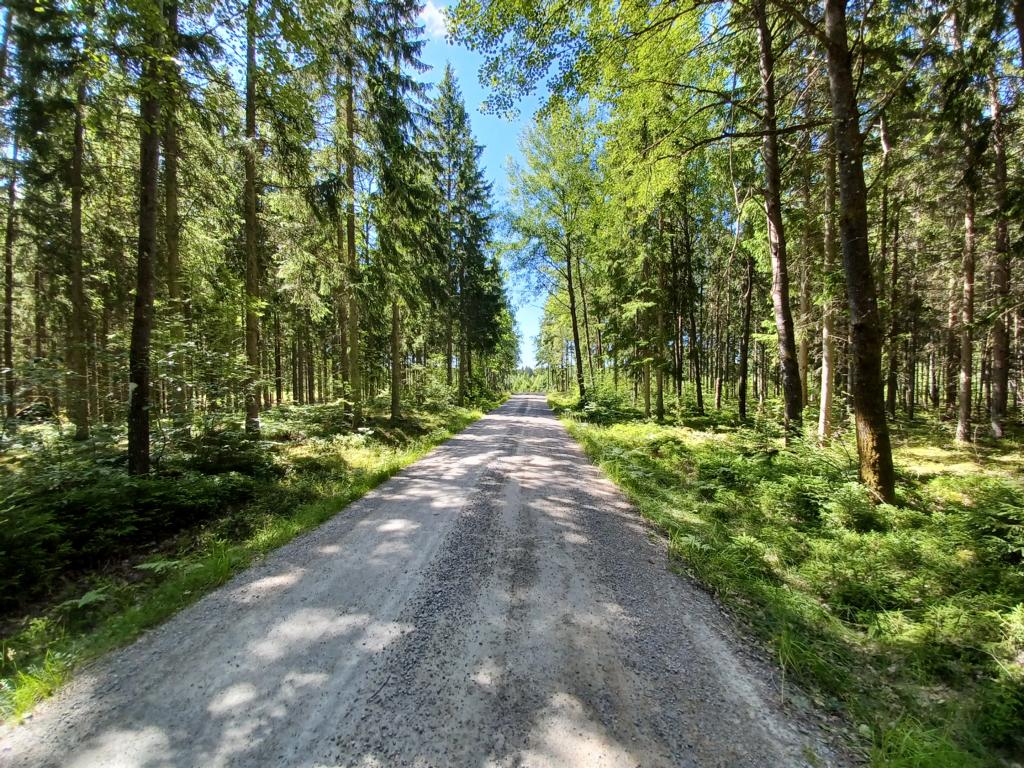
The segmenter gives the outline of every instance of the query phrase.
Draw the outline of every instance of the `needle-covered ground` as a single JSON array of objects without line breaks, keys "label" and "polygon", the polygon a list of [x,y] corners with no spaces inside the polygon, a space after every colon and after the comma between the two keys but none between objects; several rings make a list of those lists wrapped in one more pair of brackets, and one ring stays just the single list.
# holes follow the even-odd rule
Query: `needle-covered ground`
[{"label": "needle-covered ground", "polygon": [[210,418],[185,433],[166,433],[156,452],[156,471],[147,478],[132,478],[125,473],[123,432],[101,433],[86,443],[74,443],[51,424],[27,425],[5,439],[0,468],[0,720],[26,714],[41,699],[55,692],[78,664],[129,641],[219,585],[259,557],[318,524],[479,417],[482,411],[445,405],[412,411],[397,425],[375,414],[356,432],[341,404],[278,407],[264,415],[260,440],[249,438],[233,418]]},{"label": "needle-covered ground", "polygon": [[875,505],[856,480],[855,449],[847,433],[826,449],[800,439],[784,448],[771,414],[742,425],[733,415],[673,416],[664,423],[643,419],[626,400],[606,393],[581,410],[554,396],[572,434],[642,510],[668,533],[677,563],[707,585],[768,641],[789,675],[809,685],[820,704],[845,711],[866,742],[874,764],[890,766],[981,766],[1019,757],[1024,746],[1024,486],[1024,453],[1019,432],[998,443],[985,440],[959,449],[953,443],[950,425],[930,418],[894,425],[895,458],[899,477],[900,506]]}]

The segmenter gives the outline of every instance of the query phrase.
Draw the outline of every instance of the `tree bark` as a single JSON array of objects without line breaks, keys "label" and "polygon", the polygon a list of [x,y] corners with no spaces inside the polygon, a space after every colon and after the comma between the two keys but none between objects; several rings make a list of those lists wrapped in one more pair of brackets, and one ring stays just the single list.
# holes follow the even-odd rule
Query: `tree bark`
[{"label": "tree bark", "polygon": [[747,419],[747,398],[749,367],[753,288],[755,271],[753,257],[747,254],[745,259],[746,279],[743,302],[742,329],[739,343],[738,412],[740,419]]},{"label": "tree bark", "polygon": [[831,294],[832,288],[832,276],[837,264],[835,217],[836,157],[834,147],[834,139],[830,134],[829,141],[830,146],[826,154],[824,181],[824,234],[823,238],[824,254],[825,298],[822,309],[822,356],[818,432],[818,443],[825,444],[832,438],[832,413],[835,379],[835,368],[832,339],[834,328],[835,302]]},{"label": "tree bark", "polygon": [[840,214],[840,230],[851,327],[852,395],[855,419],[861,479],[883,502],[895,502],[895,477],[881,382],[881,332],[876,290],[869,252],[867,198],[863,167],[863,139],[860,132],[853,63],[847,35],[846,0],[825,0],[825,33],[834,129],[838,153]]},{"label": "tree bark", "polygon": [[682,222],[683,228],[683,248],[685,277],[688,297],[687,306],[689,349],[691,359],[696,390],[696,409],[699,416],[704,414],[700,347],[698,341],[696,315],[697,292],[694,277],[692,243],[687,207],[684,199]]},{"label": "tree bark", "polygon": [[[1004,422],[1007,414],[1010,352],[1008,326],[1007,328],[1010,281],[1010,254],[1007,209],[1007,182],[1006,137],[996,75],[992,73],[990,77],[990,105],[993,123],[992,138],[994,153],[993,177],[995,213],[994,261],[992,277],[994,299],[996,306],[992,335],[992,351],[990,424],[993,437],[998,439],[1004,437]],[[1024,2],[1018,1],[1016,6],[1024,6]]]},{"label": "tree bark", "polygon": [[245,346],[248,371],[245,386],[245,429],[247,433],[257,435],[260,431],[260,398],[257,383],[260,371],[258,302],[260,292],[258,243],[256,157],[257,130],[256,119],[256,9],[255,0],[249,0],[246,12],[245,126],[244,178],[244,215],[245,267]]},{"label": "tree bark", "polygon": [[356,147],[355,136],[355,97],[354,64],[349,53],[345,63],[346,140],[345,145],[345,177],[347,189],[346,212],[346,242],[348,255],[349,289],[348,330],[350,349],[348,359],[353,413],[352,420],[353,428],[359,428],[363,421],[360,339],[360,312],[358,291],[359,285],[359,267],[356,247],[355,188]]},{"label": "tree bark", "polygon": [[579,329],[577,307],[573,276],[573,254],[571,244],[567,238],[565,244],[566,270],[566,281],[568,293],[570,315],[572,330],[577,382],[580,401],[584,401],[586,397],[586,390],[584,378],[584,368]]},{"label": "tree bark", "polygon": [[777,333],[785,412],[786,435],[799,428],[802,416],[802,398],[799,367],[794,332],[794,326],[790,304],[786,241],[781,204],[781,173],[778,148],[773,41],[767,17],[765,0],[754,0],[751,7],[754,14],[758,32],[760,75],[764,99],[762,151],[766,184],[764,203],[768,227],[768,235],[772,269],[772,299]]},{"label": "tree bark", "polygon": [[80,74],[78,78],[74,115],[73,145],[70,184],[71,197],[70,286],[72,311],[71,315],[69,352],[68,403],[69,415],[75,427],[75,440],[87,440],[90,434],[89,415],[87,356],[87,329],[89,321],[83,278],[82,203],[83,194],[84,111],[87,92],[85,78]]},{"label": "tree bark", "polygon": [[18,137],[15,136],[12,144],[10,169],[7,190],[7,205],[4,250],[4,324],[3,351],[5,410],[6,418],[13,418],[16,413],[16,381],[13,360],[13,332],[14,248],[17,236],[17,178],[18,156]]},{"label": "tree bark", "polygon": [[159,53],[153,49],[143,63],[143,73],[139,97],[140,119],[140,170],[139,225],[136,287],[129,359],[128,469],[131,474],[139,475],[149,473],[150,466],[150,342],[154,318],[154,268],[157,246],[157,208],[160,140]]},{"label": "tree bark", "polygon": [[899,243],[900,227],[899,210],[894,211],[893,237],[891,248],[890,313],[887,351],[888,365],[886,407],[890,418],[895,420],[896,414],[898,379],[898,359],[897,342],[900,329],[899,282]]},{"label": "tree bark", "polygon": [[[181,286],[179,192],[178,172],[179,152],[177,106],[178,71],[175,63],[166,104],[163,148],[164,162],[164,220],[168,301],[171,315],[171,337],[174,347],[169,371],[171,386],[170,409],[175,422],[180,426],[187,427],[188,393],[184,375],[184,351],[181,347],[184,337],[184,309]],[[165,0],[165,12],[171,51],[176,55],[179,49],[178,30],[178,0]]]},{"label": "tree bark", "polygon": [[283,383],[282,366],[282,336],[280,320],[280,310],[275,308],[274,315],[274,371],[275,393],[275,403],[278,407],[282,404],[284,387]]},{"label": "tree bark", "polygon": [[401,358],[401,312],[398,300],[394,298],[391,309],[391,404],[390,417],[392,422],[398,422],[401,417],[401,377],[402,373]]},{"label": "tree bark", "polygon": [[[13,266],[14,247],[17,234],[17,185],[18,139],[16,131],[12,140],[11,161],[7,189],[7,205],[4,250],[4,315],[3,348],[5,414],[7,418],[13,418],[16,412],[15,393],[16,384],[13,367],[13,287],[14,283]],[[9,44],[14,17],[14,8],[8,8],[5,19],[2,43],[0,47],[0,92],[6,91],[7,80],[6,76]]]},{"label": "tree bark", "polygon": [[960,367],[959,406],[956,439],[959,443],[971,441],[971,421],[973,362],[974,283],[975,279],[975,215],[976,195],[973,182],[968,180],[965,186],[964,219],[964,238],[962,264],[963,291],[962,295],[960,321]]}]

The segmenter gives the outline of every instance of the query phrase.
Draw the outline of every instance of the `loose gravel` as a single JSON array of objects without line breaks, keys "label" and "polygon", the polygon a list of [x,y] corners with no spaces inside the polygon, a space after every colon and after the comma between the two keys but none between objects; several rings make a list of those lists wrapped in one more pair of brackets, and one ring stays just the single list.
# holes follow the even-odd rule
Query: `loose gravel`
[{"label": "loose gravel", "polygon": [[539,396],[517,396],[317,529],[295,540],[132,645],[95,664],[24,724],[0,730],[0,766],[140,767],[211,766],[821,766],[849,764],[829,739],[827,719],[782,701],[777,670],[747,645],[712,598],[668,567],[665,542],[649,528],[613,485],[591,464]]}]

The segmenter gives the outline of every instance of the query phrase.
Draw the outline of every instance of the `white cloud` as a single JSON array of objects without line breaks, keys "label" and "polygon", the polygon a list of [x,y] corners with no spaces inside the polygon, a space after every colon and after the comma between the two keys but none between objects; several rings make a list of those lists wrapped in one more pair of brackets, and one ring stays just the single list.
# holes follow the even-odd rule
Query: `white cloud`
[{"label": "white cloud", "polygon": [[446,35],[447,29],[445,12],[443,7],[439,7],[434,4],[433,0],[426,0],[426,3],[419,16],[421,23],[424,25],[426,34],[431,38],[438,39],[443,39]]}]

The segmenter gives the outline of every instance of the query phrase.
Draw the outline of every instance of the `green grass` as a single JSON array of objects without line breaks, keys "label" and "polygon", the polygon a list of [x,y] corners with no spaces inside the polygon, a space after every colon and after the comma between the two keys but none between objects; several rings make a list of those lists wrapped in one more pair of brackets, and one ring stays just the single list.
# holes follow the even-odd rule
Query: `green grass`
[{"label": "green grass", "polygon": [[226,507],[221,514],[153,546],[126,553],[122,563],[89,569],[71,582],[56,581],[48,594],[5,623],[9,630],[0,639],[0,718],[20,718],[61,686],[84,663],[129,642],[219,586],[260,557],[329,519],[345,506],[483,415],[478,410],[455,408],[436,413],[419,412],[396,427],[381,419],[371,420],[370,428],[353,434],[336,421],[339,408],[311,406],[271,412],[264,421],[265,449],[281,472],[259,481],[240,504]]},{"label": "green grass", "polygon": [[1003,442],[955,448],[945,424],[935,421],[895,425],[895,455],[900,481],[900,506],[875,505],[856,481],[855,451],[847,435],[825,450],[802,440],[784,448],[770,417],[743,426],[734,416],[678,417],[661,425],[621,408],[592,403],[585,411],[565,410],[569,402],[552,398],[572,433],[601,467],[668,536],[674,562],[708,586],[769,644],[789,680],[798,680],[820,706],[844,713],[874,766],[979,766],[1004,764],[1024,752],[1024,485],[1020,480],[1024,459],[1019,434]]}]

